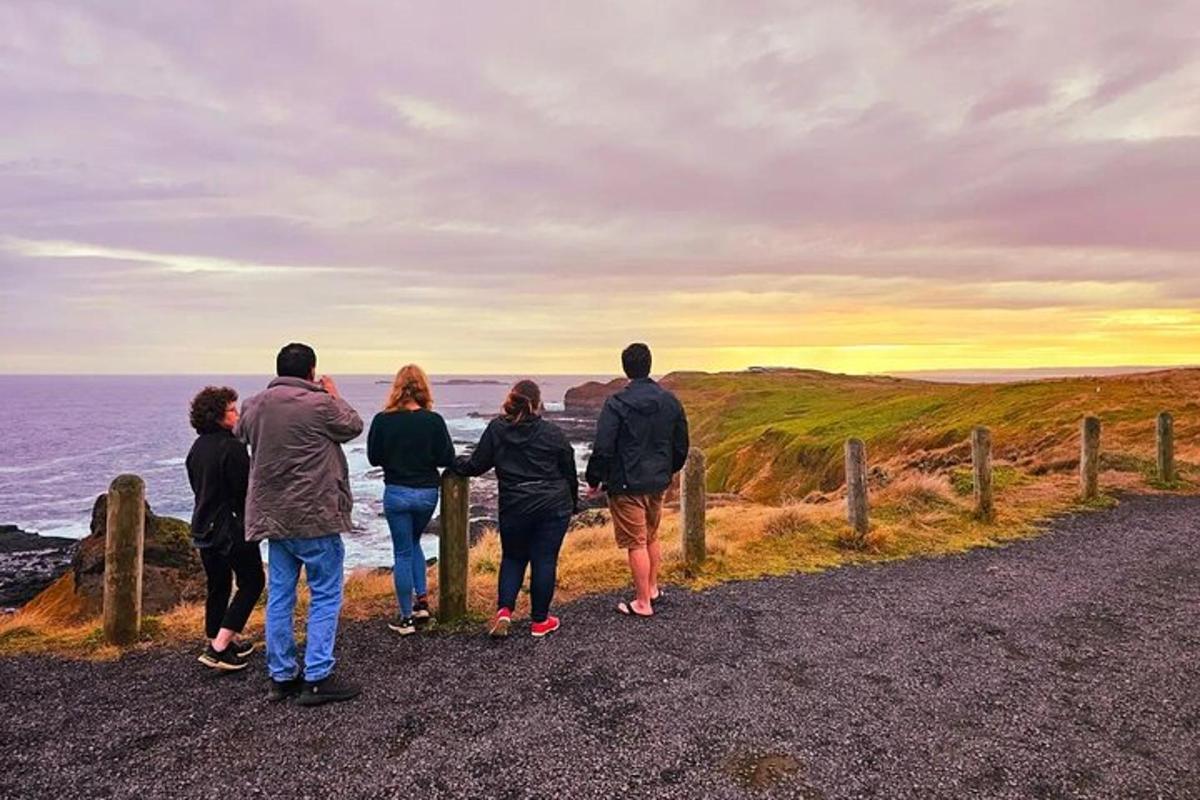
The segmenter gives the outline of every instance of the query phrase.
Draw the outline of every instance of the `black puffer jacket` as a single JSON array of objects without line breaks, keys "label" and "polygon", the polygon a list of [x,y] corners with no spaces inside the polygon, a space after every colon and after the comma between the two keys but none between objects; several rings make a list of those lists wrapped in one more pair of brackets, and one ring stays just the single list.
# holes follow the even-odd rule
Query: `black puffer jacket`
[{"label": "black puffer jacket", "polygon": [[689,448],[688,423],[683,407],[674,395],[649,378],[632,380],[626,387],[606,400],[598,421],[595,443],[586,469],[586,479],[590,486],[605,485],[609,495],[654,493],[664,491],[669,485],[673,474],[683,468]]},{"label": "black puffer jacket", "polygon": [[458,457],[452,469],[460,475],[478,476],[495,467],[499,489],[499,510],[501,514],[512,513],[529,515],[574,513],[578,505],[578,480],[572,447],[563,432],[555,425],[539,417],[530,418],[515,424],[501,416],[491,421],[471,455]]},{"label": "black puffer jacket", "polygon": [[195,504],[191,522],[191,531],[194,544],[200,548],[213,547],[227,554],[232,548],[244,545],[244,515],[250,466],[246,445],[226,430],[201,434],[195,441],[185,461],[188,477],[195,496]]}]

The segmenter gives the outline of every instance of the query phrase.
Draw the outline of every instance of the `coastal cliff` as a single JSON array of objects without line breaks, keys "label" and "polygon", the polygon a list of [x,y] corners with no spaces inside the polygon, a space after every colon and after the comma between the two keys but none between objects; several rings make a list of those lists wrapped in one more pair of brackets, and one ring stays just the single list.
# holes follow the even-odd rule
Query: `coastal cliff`
[{"label": "coastal cliff", "polygon": [[[959,476],[970,464],[969,434],[975,425],[991,427],[1003,480],[1074,470],[1078,465],[1080,419],[1094,413],[1104,422],[1105,469],[1150,473],[1154,470],[1155,416],[1166,409],[1182,418],[1200,413],[1200,369],[1178,369],[1119,376],[1062,378],[1010,383],[971,384],[939,383],[882,376],[851,376],[804,370],[714,373],[673,373],[661,381],[675,392],[688,411],[693,444],[707,452],[709,491],[735,493],[751,500],[770,503],[827,498],[844,484],[843,442],[852,436],[867,443],[873,483],[882,484],[905,472]],[[1183,462],[1200,463],[1200,429],[1180,424],[1176,432],[1177,457]]]}]

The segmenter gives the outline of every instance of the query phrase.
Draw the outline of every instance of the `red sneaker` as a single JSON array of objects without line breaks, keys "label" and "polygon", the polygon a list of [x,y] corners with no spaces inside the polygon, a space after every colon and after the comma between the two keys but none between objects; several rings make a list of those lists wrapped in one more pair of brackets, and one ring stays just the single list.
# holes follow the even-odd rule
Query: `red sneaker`
[{"label": "red sneaker", "polygon": [[509,633],[511,622],[511,611],[506,608],[500,608],[494,617],[489,627],[489,634],[491,637],[498,638],[506,637]]},{"label": "red sneaker", "polygon": [[531,632],[534,637],[542,637],[559,629],[560,625],[559,619],[554,616],[548,616],[546,620],[542,622],[533,622],[531,625]]}]

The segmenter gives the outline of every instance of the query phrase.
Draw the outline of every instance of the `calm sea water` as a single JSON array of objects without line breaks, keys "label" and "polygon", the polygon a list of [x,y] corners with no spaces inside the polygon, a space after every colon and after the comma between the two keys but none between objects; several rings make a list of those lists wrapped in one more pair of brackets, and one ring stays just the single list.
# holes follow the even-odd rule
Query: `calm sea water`
[{"label": "calm sea water", "polygon": [[[142,476],[147,485],[147,498],[156,514],[190,519],[193,501],[183,462],[195,436],[188,423],[188,403],[203,385],[232,385],[243,399],[265,387],[270,378],[247,376],[0,376],[0,521],[44,534],[79,538],[87,535],[92,504],[116,475],[129,472]],[[365,434],[345,445],[355,503],[353,515],[355,530],[347,539],[347,566],[391,564],[390,540],[381,511],[382,478],[366,461]],[[457,450],[462,454],[475,443],[488,420],[470,417],[471,413],[495,414],[515,377],[453,376],[499,381],[499,384],[444,385],[433,375],[436,409],[445,417]],[[342,393],[368,424],[383,403],[390,385],[389,376],[335,376]],[[548,408],[560,407],[565,390],[595,376],[551,376],[538,378]],[[436,537],[425,538],[426,555],[436,555]],[[576,445],[578,461],[586,455],[582,445]]]}]

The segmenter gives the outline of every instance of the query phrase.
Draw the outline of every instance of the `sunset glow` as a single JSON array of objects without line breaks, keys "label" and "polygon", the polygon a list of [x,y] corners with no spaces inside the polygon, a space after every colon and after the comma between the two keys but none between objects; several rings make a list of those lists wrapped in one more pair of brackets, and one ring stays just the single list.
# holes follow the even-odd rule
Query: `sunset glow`
[{"label": "sunset glow", "polygon": [[1004,367],[1195,364],[1200,361],[1200,10],[1194,2],[1115,3],[1019,1],[863,0],[851,3],[456,4],[294,3],[11,4],[0,10],[0,298],[0,372],[266,372],[283,341],[309,341],[330,372],[385,373],[413,359],[436,373],[608,373],[625,342],[645,339],[656,351],[656,371],[789,365],[847,372]]}]

